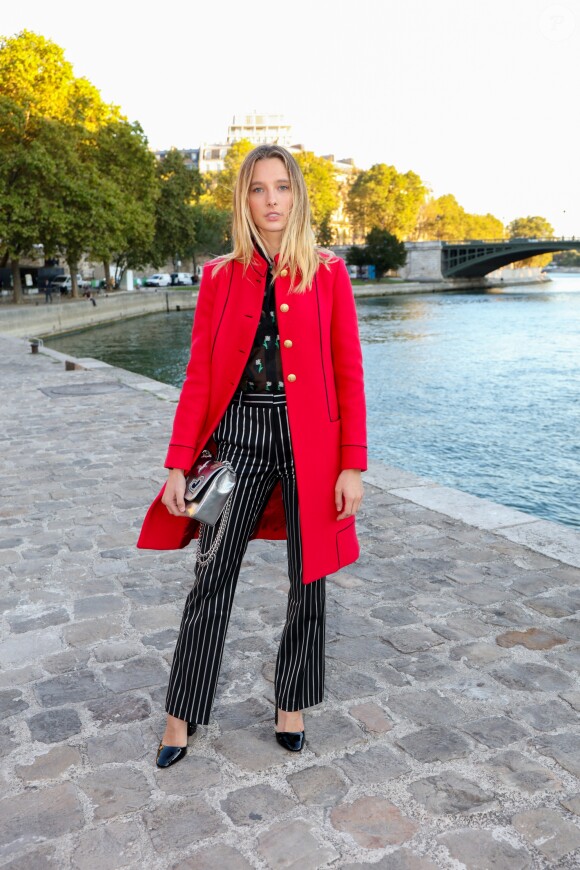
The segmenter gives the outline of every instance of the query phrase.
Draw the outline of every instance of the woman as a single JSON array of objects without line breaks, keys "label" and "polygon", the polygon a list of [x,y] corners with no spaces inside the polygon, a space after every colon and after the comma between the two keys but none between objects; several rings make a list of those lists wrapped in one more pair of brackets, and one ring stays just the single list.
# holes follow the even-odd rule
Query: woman
[{"label": "woman", "polygon": [[[157,766],[167,767],[185,756],[188,738],[199,723],[208,724],[217,683],[236,582],[248,541],[253,538],[287,539],[290,584],[287,615],[275,666],[276,740],[289,751],[300,751],[304,743],[303,709],[323,701],[324,688],[325,576],[356,560],[360,554],[354,520],[363,496],[361,472],[367,469],[366,414],[361,351],[353,293],[344,261],[315,247],[305,181],[293,155],[278,145],[261,145],[249,153],[242,164],[234,189],[233,252],[205,265],[192,330],[191,355],[177,408],[166,463],[169,479],[148,511],[137,546],[158,549],[183,547],[200,534],[200,523],[183,516],[185,476],[204,448],[232,464],[237,476],[225,533],[209,564],[196,563],[196,580],[185,605],[170,676],[166,702],[167,724],[157,755]],[[216,527],[201,526],[201,547],[207,552],[216,538]]]}]

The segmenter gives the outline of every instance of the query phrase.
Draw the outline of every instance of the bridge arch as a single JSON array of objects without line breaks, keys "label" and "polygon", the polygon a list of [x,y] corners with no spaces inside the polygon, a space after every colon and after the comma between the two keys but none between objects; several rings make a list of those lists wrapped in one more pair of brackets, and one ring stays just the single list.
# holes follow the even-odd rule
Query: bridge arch
[{"label": "bridge arch", "polygon": [[441,242],[441,270],[443,278],[473,278],[482,277],[491,272],[509,264],[532,256],[566,250],[580,249],[580,239],[545,239],[516,238],[505,240],[450,242]]}]

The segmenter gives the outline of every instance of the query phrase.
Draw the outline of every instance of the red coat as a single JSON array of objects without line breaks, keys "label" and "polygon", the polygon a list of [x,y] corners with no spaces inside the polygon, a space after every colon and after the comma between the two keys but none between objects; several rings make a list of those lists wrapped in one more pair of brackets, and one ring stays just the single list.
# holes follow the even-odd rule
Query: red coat
[{"label": "red coat", "polygon": [[[343,260],[320,266],[312,286],[304,294],[288,293],[290,276],[280,277],[275,282],[278,329],[297,484],[303,561],[303,583],[309,583],[356,561],[360,552],[354,516],[337,521],[334,490],[341,469],[367,469],[366,418],[362,357],[355,304],[350,280]],[[190,468],[205,446],[216,453],[212,436],[237,388],[252,347],[261,312],[267,271],[266,263],[256,254],[245,274],[241,263],[231,261],[212,278],[213,260],[205,265],[194,318],[190,359],[174,419],[173,432],[164,467]],[[161,502],[163,488],[147,512],[137,546],[154,549],[174,549],[186,546],[199,532],[199,522],[170,514]],[[287,539],[281,485],[278,481],[253,533],[252,538]]]}]

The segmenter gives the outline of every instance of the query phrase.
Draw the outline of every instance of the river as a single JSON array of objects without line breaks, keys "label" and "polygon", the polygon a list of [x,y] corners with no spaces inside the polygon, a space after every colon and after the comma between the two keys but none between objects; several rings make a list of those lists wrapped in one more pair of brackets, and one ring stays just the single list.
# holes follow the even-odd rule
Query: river
[{"label": "river", "polygon": [[[542,517],[580,528],[579,494],[580,478],[580,274],[553,273],[551,283],[457,293],[429,293],[356,300],[363,348],[368,415],[369,455],[439,482]],[[90,356],[180,386],[187,361],[192,311],[157,314],[47,340],[45,344],[76,356]]]}]

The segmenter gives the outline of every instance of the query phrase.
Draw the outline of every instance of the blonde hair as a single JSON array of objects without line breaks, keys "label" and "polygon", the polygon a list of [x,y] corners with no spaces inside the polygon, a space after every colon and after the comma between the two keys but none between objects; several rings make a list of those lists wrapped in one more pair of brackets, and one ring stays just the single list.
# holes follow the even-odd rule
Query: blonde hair
[{"label": "blonde hair", "polygon": [[247,154],[239,170],[233,193],[232,252],[220,258],[212,272],[213,276],[230,261],[239,261],[247,268],[253,259],[256,240],[265,248],[264,241],[252,218],[249,205],[249,192],[255,165],[259,160],[277,158],[283,162],[288,173],[293,197],[293,203],[283,235],[278,263],[273,270],[273,279],[277,278],[285,267],[291,275],[290,292],[304,293],[311,285],[321,262],[329,269],[328,263],[337,258],[332,252],[316,246],[311,223],[311,213],[307,189],[302,171],[293,156],[280,145],[260,145]]}]

